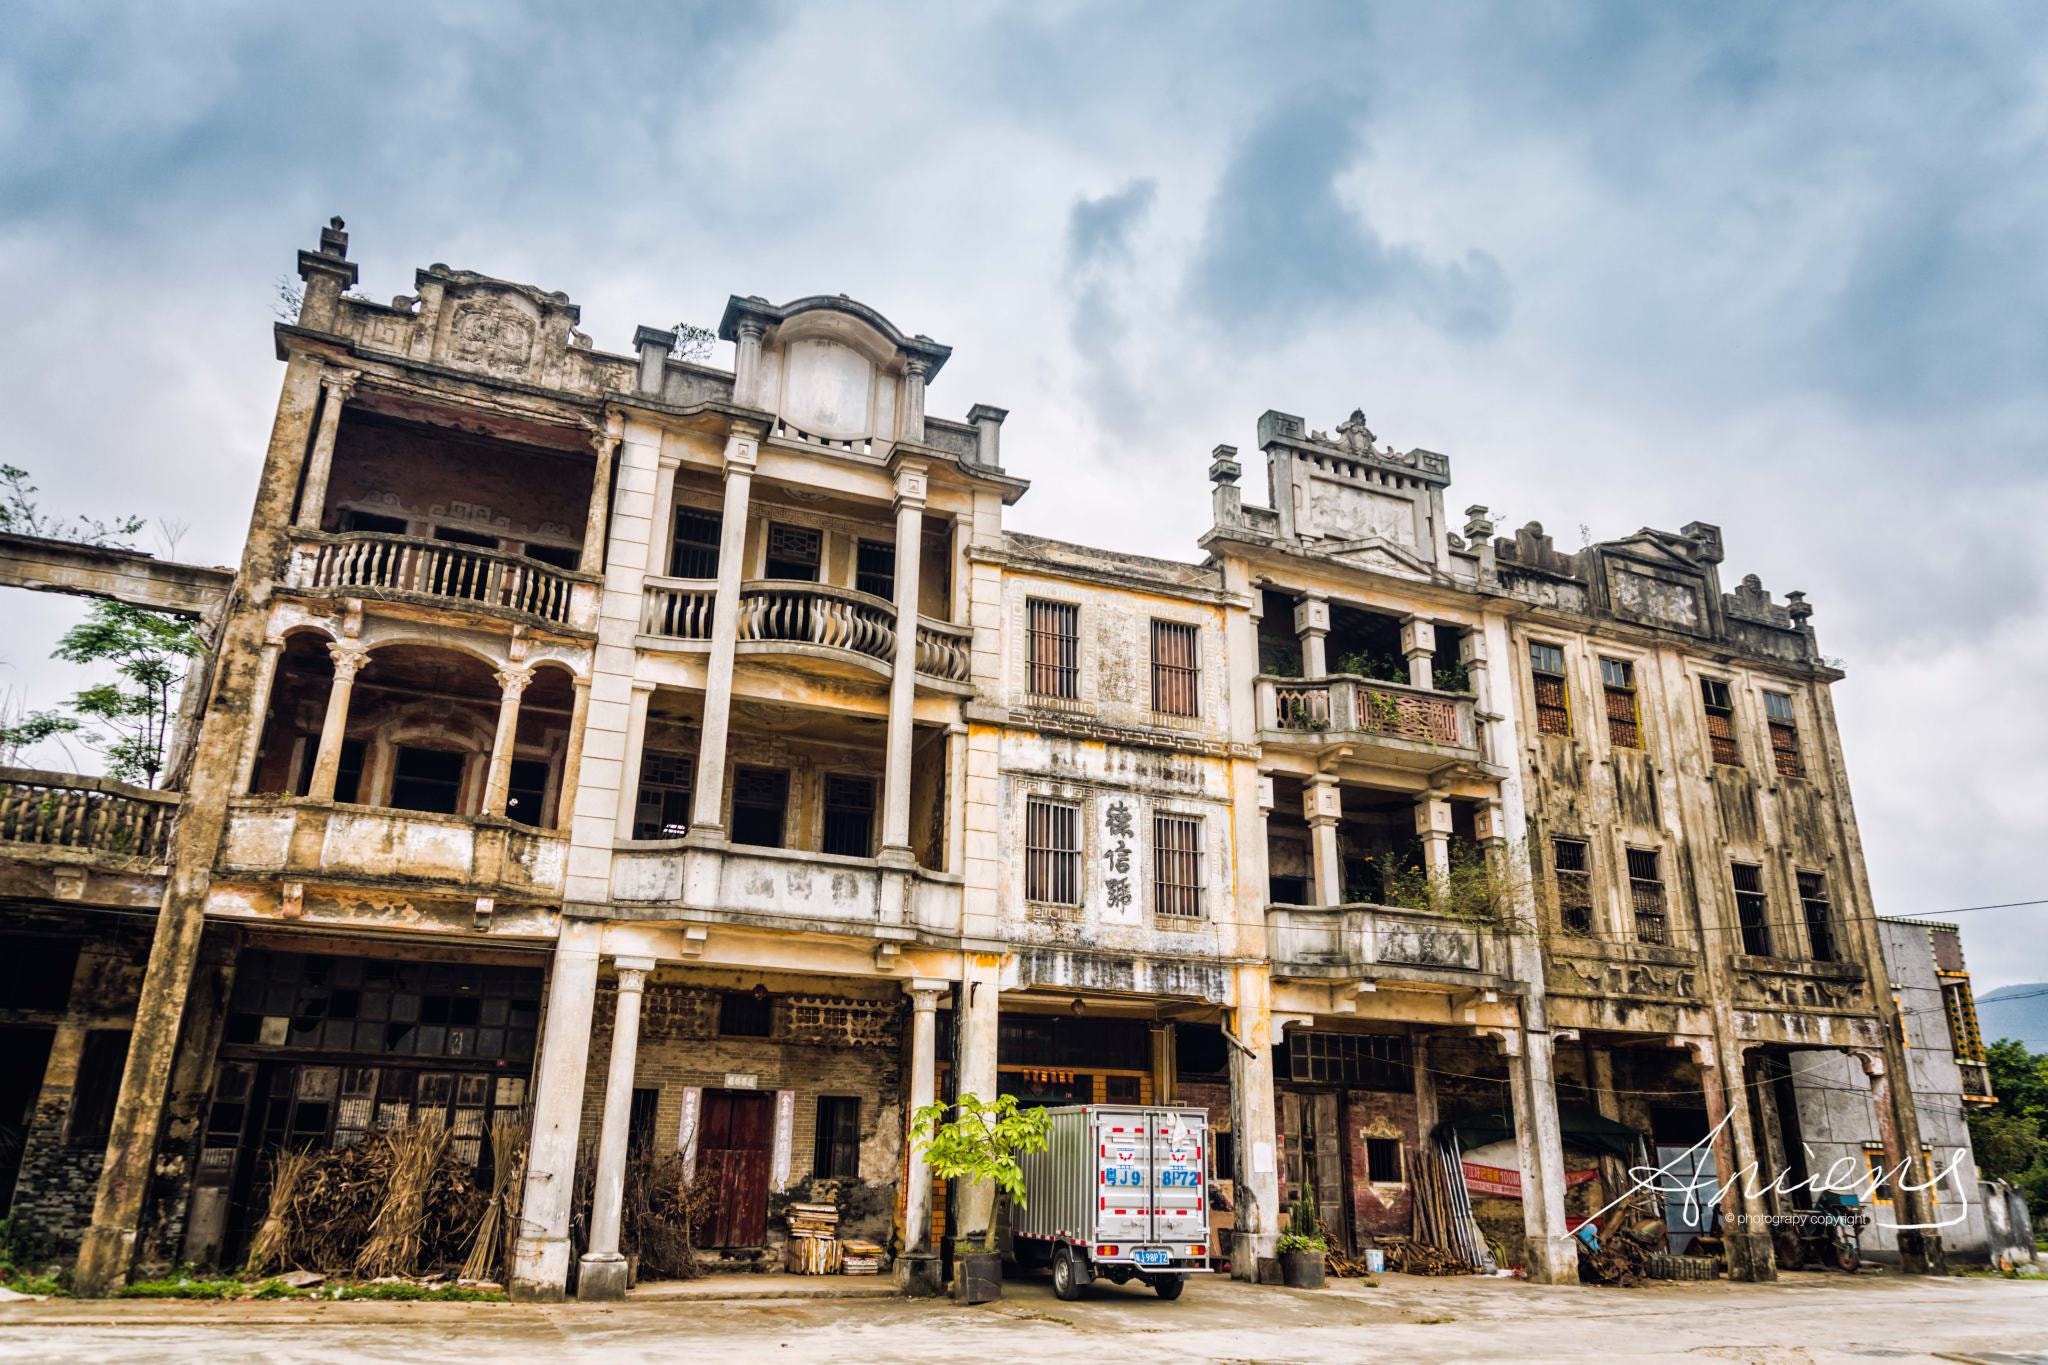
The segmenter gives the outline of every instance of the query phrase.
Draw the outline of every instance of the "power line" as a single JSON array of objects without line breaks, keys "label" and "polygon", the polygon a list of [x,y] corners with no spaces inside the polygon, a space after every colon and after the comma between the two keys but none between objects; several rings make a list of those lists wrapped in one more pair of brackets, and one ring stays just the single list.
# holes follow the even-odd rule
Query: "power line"
[{"label": "power line", "polygon": [[1930,918],[1973,912],[2048,905],[2048,898],[2040,899],[1965,907],[1944,911],[1911,912],[1899,915],[1882,916],[1879,918],[1911,919]]}]

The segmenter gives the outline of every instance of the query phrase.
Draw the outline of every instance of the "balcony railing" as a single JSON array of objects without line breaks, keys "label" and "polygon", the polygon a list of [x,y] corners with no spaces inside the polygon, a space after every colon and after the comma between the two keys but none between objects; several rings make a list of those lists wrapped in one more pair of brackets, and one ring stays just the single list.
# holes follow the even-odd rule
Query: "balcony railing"
[{"label": "balcony railing", "polygon": [[1331,732],[1347,736],[1378,736],[1438,749],[1477,749],[1472,702],[1466,697],[1346,674],[1316,679],[1294,679],[1264,676],[1257,680],[1261,727],[1279,735]]},{"label": "balcony railing", "polygon": [[0,842],[50,846],[160,863],[168,860],[179,804],[177,794],[147,790],[97,778],[24,769],[0,768]]},{"label": "balcony railing", "polygon": [[569,841],[564,833],[518,826],[501,819],[472,818],[286,798],[242,799],[232,804],[220,854],[222,866],[233,870],[278,872],[307,877],[327,875],[349,880],[433,883],[510,896],[560,896]]},{"label": "balcony railing", "polygon": [[382,533],[348,532],[302,543],[290,586],[350,590],[357,593],[408,595],[520,612],[548,621],[567,624],[571,618],[576,580],[561,569],[521,556],[484,548]]},{"label": "balcony railing", "polygon": [[[776,580],[744,582],[739,593],[736,636],[739,644],[788,644],[826,648],[861,656],[868,666],[886,674],[892,668],[896,641],[895,605],[878,596],[824,584]],[[651,578],[644,590],[641,629],[643,635],[686,641],[710,641],[714,628],[716,582],[708,579]],[[943,682],[966,684],[971,676],[971,629],[921,616],[916,625],[916,672]]]},{"label": "balcony railing", "polygon": [[1481,926],[1438,913],[1371,904],[1349,904],[1326,907],[1270,906],[1266,915],[1275,973],[1292,976],[1320,977],[1371,976],[1375,969],[1398,968],[1406,972],[1474,974],[1486,971],[1486,935]]}]

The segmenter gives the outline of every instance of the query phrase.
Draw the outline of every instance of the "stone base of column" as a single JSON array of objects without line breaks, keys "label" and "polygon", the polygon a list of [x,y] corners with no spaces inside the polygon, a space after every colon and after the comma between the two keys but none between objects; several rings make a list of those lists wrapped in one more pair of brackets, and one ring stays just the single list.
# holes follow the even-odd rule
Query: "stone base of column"
[{"label": "stone base of column", "polygon": [[624,1298],[628,1287],[629,1265],[625,1257],[616,1253],[590,1253],[580,1258],[577,1299],[584,1302],[597,1301],[616,1301]]},{"label": "stone base of column", "polygon": [[1277,1235],[1233,1231],[1230,1261],[1232,1278],[1249,1283],[1276,1285],[1283,1283],[1277,1249]]},{"label": "stone base of column", "polygon": [[1727,1230],[1725,1236],[1729,1280],[1745,1282],[1768,1282],[1778,1278],[1770,1234],[1735,1230]]},{"label": "stone base of column", "polygon": [[1924,1275],[1947,1275],[1947,1268],[1945,1251],[1939,1234],[1931,1231],[1901,1229],[1895,1233],[1902,1273]]},{"label": "stone base of column", "polygon": [[522,1237],[515,1242],[513,1271],[507,1287],[510,1299],[519,1302],[562,1302],[566,1297],[567,1271],[572,1250],[567,1238]]},{"label": "stone base of column", "polygon": [[1527,1238],[1525,1245],[1525,1273],[1530,1282],[1546,1284],[1575,1284],[1579,1282],[1578,1267],[1578,1238],[1568,1236],[1559,1238]]},{"label": "stone base of column", "polygon": [[136,1232],[131,1229],[110,1228],[94,1223],[82,1238],[73,1274],[74,1290],[82,1296],[96,1296],[111,1293],[125,1284],[128,1268],[132,1261]]},{"label": "stone base of column", "polygon": [[933,1253],[905,1253],[897,1259],[893,1268],[896,1285],[907,1297],[938,1297],[945,1293],[944,1269],[942,1259]]}]

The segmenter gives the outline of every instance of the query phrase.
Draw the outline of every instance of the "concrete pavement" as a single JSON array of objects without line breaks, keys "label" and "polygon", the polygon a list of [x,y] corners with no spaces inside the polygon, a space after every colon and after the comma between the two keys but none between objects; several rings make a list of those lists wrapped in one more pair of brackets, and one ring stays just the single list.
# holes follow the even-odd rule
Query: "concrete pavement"
[{"label": "concrete pavement", "polygon": [[1663,1284],[1632,1290],[1539,1287],[1515,1282],[1387,1276],[1376,1289],[1341,1282],[1323,1293],[1253,1288],[1222,1280],[1198,1280],[1171,1305],[1138,1288],[1097,1287],[1086,1302],[1059,1303],[1044,1282],[1011,1282],[1001,1303],[978,1308],[896,1299],[706,1299],[645,1296],[606,1306],[326,1303],[47,1302],[0,1307],[0,1361],[221,1361],[540,1360],[839,1361],[925,1361],[1276,1362],[1514,1360],[1598,1361],[1661,1359],[1763,1362],[1906,1360],[2048,1361],[2048,1282],[1794,1273],[1775,1285]]}]

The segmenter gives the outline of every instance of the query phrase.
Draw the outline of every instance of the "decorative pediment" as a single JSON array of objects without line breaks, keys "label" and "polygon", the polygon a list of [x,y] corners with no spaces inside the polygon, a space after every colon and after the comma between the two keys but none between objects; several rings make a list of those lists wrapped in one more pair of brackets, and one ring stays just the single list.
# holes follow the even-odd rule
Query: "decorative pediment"
[{"label": "decorative pediment", "polygon": [[1325,556],[1353,567],[1389,575],[1427,581],[1432,575],[1431,566],[1404,546],[1386,538],[1375,536],[1348,541],[1322,543],[1316,548]]}]

